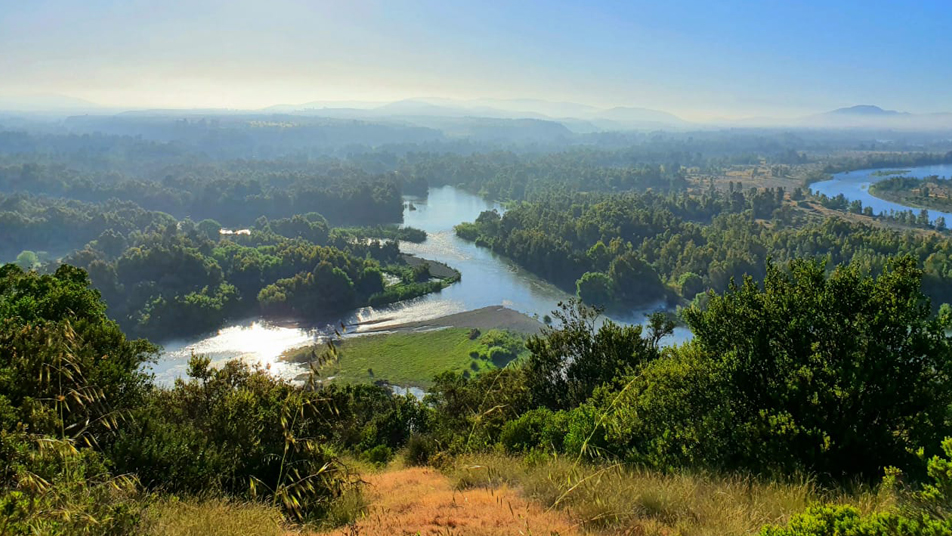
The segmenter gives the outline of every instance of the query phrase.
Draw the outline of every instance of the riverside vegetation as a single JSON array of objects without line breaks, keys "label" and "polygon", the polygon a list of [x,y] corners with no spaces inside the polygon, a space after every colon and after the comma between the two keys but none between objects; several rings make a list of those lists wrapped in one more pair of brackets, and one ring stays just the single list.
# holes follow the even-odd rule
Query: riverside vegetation
[{"label": "riverside vegetation", "polygon": [[[794,536],[952,534],[952,338],[950,241],[946,229],[866,215],[837,200],[811,196],[803,185],[828,171],[880,164],[895,168],[948,160],[947,145],[933,141],[933,154],[817,156],[857,145],[857,140],[737,133],[594,135],[591,146],[498,151],[495,146],[422,144],[348,149],[350,154],[265,155],[272,159],[245,161],[236,147],[151,142],[129,136],[0,135],[0,256],[15,263],[0,266],[0,534],[284,534],[294,532],[392,533],[412,522],[420,534],[461,531],[491,517],[498,533],[530,532]],[[509,258],[579,297],[555,310],[540,333],[519,340],[500,332],[458,329],[357,339],[305,353],[317,374],[293,383],[237,361],[214,367],[208,357],[193,356],[187,377],[158,386],[145,370],[159,349],[149,340],[215,329],[227,319],[249,314],[332,321],[349,308],[397,301],[439,290],[459,276],[435,278],[425,263],[403,258],[398,241],[422,241],[423,232],[399,228],[404,195],[447,183],[507,203],[504,213],[488,212],[456,228],[459,235]],[[645,327],[603,322],[598,307],[621,308],[667,302],[694,336],[680,347],[661,344],[675,325],[671,315],[653,314]],[[483,507],[485,518],[463,519],[433,511],[454,502],[457,491]],[[427,388],[422,400],[368,382],[386,376]],[[742,189],[732,180],[742,173],[773,185]],[[379,515],[389,505],[410,509],[399,519]],[[418,485],[401,494],[395,481]]]},{"label": "riverside vegetation", "polygon": [[[695,338],[681,347],[663,348],[657,343],[672,325],[657,318],[646,328],[595,322],[598,313],[578,303],[565,303],[553,325],[525,342],[528,354],[514,365],[473,375],[446,372],[437,376],[423,401],[370,385],[295,386],[233,361],[217,370],[201,357],[192,358],[188,377],[167,388],[154,386],[140,368],[156,351],[148,341],[125,339],[81,269],[65,266],[45,276],[7,264],[0,272],[0,286],[3,490],[0,500],[4,533],[125,533],[166,526],[196,507],[240,510],[263,524],[286,523],[361,523],[361,482],[348,459],[384,466],[398,452],[407,463],[439,466],[464,488],[507,484],[521,487],[528,496],[576,519],[588,530],[704,533],[717,524],[734,534],[788,534],[947,534],[952,443],[949,426],[952,312],[944,306],[936,317],[920,290],[922,272],[911,257],[896,257],[875,278],[844,264],[828,274],[820,261],[797,260],[782,266],[769,263],[763,285],[749,279],[682,313]],[[738,496],[729,506],[713,496]]]}]

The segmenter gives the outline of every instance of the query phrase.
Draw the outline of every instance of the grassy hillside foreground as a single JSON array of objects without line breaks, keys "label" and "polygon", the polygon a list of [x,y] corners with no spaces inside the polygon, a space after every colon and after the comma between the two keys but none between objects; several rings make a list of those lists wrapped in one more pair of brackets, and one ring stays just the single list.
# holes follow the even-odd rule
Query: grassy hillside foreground
[{"label": "grassy hillside foreground", "polygon": [[313,532],[283,523],[279,510],[257,503],[231,503],[218,500],[164,502],[150,511],[147,534],[224,536],[232,534],[385,535],[400,534],[478,536],[521,534],[549,535],[614,534],[707,536],[736,536],[758,534],[765,524],[782,524],[815,503],[828,502],[852,506],[863,513],[893,509],[895,499],[890,489],[859,488],[850,493],[825,491],[808,481],[782,483],[737,476],[683,473],[668,474],[622,468],[616,465],[578,463],[570,459],[550,457],[532,459],[486,454],[459,457],[438,468],[407,467],[399,460],[382,470],[364,468],[364,494],[339,516],[350,523],[326,532]]},{"label": "grassy hillside foreground", "polygon": [[[326,382],[349,383],[370,383],[381,381],[405,387],[428,388],[437,374],[449,371],[469,376],[503,366],[526,353],[522,335],[500,330],[481,331],[477,329],[456,327],[420,332],[384,334],[349,338],[337,343],[339,354],[337,358],[318,368],[320,375]],[[284,358],[298,362],[312,361],[326,349],[322,346],[309,346],[289,352]]]}]

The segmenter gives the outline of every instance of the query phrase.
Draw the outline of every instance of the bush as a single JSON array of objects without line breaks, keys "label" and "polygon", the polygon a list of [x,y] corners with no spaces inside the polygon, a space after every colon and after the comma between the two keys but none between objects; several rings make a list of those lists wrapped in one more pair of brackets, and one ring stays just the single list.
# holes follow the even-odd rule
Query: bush
[{"label": "bush", "polygon": [[899,514],[882,512],[863,517],[854,507],[848,506],[827,505],[812,508],[792,519],[786,527],[772,526],[765,527],[760,531],[761,536],[946,536],[952,535],[952,523],[923,517],[917,518],[907,517]]},{"label": "bush", "polygon": [[725,396],[723,383],[715,373],[712,362],[691,343],[647,365],[636,374],[625,391],[621,393],[606,390],[599,393],[592,401],[606,416],[604,426],[608,441],[618,456],[630,462],[662,469],[681,467],[720,467],[728,464],[727,453],[731,444],[736,425],[731,418],[730,400]]},{"label": "bush", "polygon": [[563,441],[568,430],[567,416],[565,412],[554,412],[544,408],[528,411],[515,420],[507,422],[503,427],[499,437],[499,442],[507,453],[526,453],[538,449],[559,452],[563,449]]},{"label": "bush", "polygon": [[406,462],[412,466],[423,466],[427,465],[434,454],[436,450],[436,446],[430,438],[417,434],[413,434],[410,438],[406,446]]},{"label": "bush", "polygon": [[106,468],[106,462],[100,454],[90,449],[77,450],[69,441],[44,439],[37,443],[24,436],[0,432],[0,452],[6,461],[1,473],[3,485],[0,489],[0,534],[28,534],[61,535],[85,534],[122,535],[131,533],[139,521],[141,508],[141,496],[135,479],[127,476],[113,477]]},{"label": "bush", "polygon": [[362,460],[377,466],[384,466],[393,458],[393,451],[385,445],[377,445],[365,451],[360,455]]},{"label": "bush", "polygon": [[157,391],[147,406],[136,412],[134,421],[125,427],[109,453],[121,472],[136,472],[145,486],[176,492],[199,494],[212,489],[240,498],[264,497],[283,507],[287,514],[300,519],[322,517],[329,505],[355,484],[330,449],[332,429],[325,424],[337,418],[335,409],[327,404],[320,393],[302,390],[271,376],[268,372],[237,362],[229,362],[220,369],[210,368],[208,358],[194,357],[190,364],[190,380],[177,382],[174,389]]},{"label": "bush", "polygon": [[604,425],[599,425],[601,412],[591,404],[584,404],[568,412],[565,418],[566,422],[566,432],[563,442],[563,449],[565,453],[574,456],[580,456],[590,459],[605,457],[609,447],[609,442],[606,437],[606,430]]},{"label": "bush", "polygon": [[[934,448],[948,432],[952,391],[948,387],[952,371],[952,340],[941,322],[931,316],[930,304],[921,292],[922,272],[911,257],[892,258],[879,277],[866,276],[858,265],[838,266],[829,276],[821,261],[791,261],[788,270],[769,264],[762,287],[749,278],[742,285],[712,299],[706,310],[687,308],[682,314],[695,336],[695,344],[708,361],[712,379],[717,379],[720,401],[712,400],[697,416],[729,412],[732,422],[720,434],[704,433],[703,440],[719,442],[726,448],[723,459],[730,467],[787,472],[805,470],[839,478],[878,476],[884,466],[911,466],[916,460],[910,453],[923,444]],[[677,396],[656,391],[658,396]]]}]

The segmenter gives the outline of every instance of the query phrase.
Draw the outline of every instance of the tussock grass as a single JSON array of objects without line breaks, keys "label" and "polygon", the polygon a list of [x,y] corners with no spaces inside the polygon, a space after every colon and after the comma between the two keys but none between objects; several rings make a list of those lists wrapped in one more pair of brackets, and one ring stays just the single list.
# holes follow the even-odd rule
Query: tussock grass
[{"label": "tussock grass", "polygon": [[185,500],[169,499],[158,502],[149,508],[144,517],[142,531],[145,535],[166,536],[228,536],[241,534],[267,536],[279,536],[285,534],[287,530],[280,509],[260,503],[252,502],[236,502],[223,499]]},{"label": "tussock grass", "polygon": [[307,533],[311,530],[327,530],[352,524],[366,514],[368,506],[363,493],[357,488],[346,492],[329,506],[325,516],[319,523],[304,526],[289,523],[278,507],[266,503],[251,501],[236,501],[223,498],[165,498],[152,503],[144,512],[140,533],[149,536],[218,536],[249,535],[262,536]]},{"label": "tussock grass", "polygon": [[490,454],[460,457],[447,471],[458,489],[511,487],[520,489],[523,495],[550,510],[563,510],[586,531],[646,535],[721,535],[725,536],[757,534],[764,524],[783,523],[791,516],[818,502],[833,502],[853,505],[865,513],[892,507],[892,494],[860,486],[853,490],[832,491],[823,489],[807,479],[789,482],[766,481],[744,476],[681,472],[670,474],[611,465],[576,464],[574,459],[539,457],[527,463],[525,459]]}]

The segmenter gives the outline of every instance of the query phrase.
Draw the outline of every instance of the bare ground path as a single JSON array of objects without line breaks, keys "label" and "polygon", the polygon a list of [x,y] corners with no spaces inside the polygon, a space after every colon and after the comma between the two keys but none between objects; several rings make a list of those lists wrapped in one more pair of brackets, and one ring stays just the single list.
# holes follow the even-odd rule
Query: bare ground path
[{"label": "bare ground path", "polygon": [[339,536],[368,536],[372,535],[399,536],[408,535],[435,536],[490,536],[503,535],[572,536],[581,534],[575,525],[560,511],[550,511],[519,496],[516,491],[508,488],[455,490],[450,479],[435,470],[428,468],[409,468],[366,476],[367,492],[370,502],[369,513],[354,526],[341,528],[325,534]]}]

